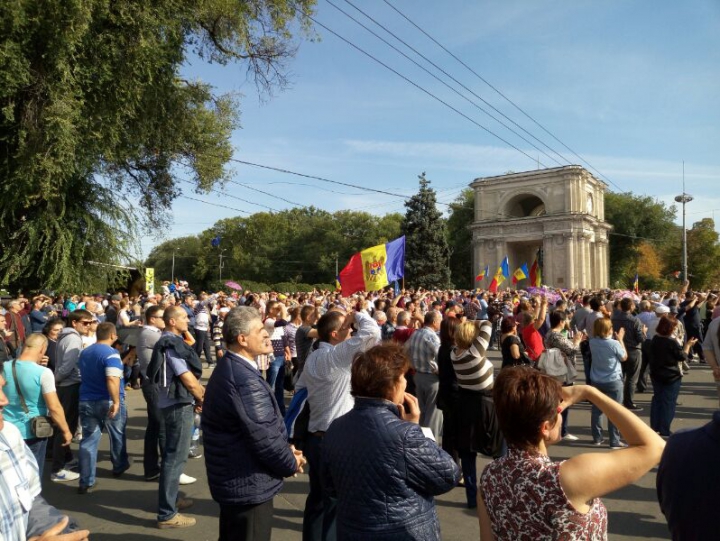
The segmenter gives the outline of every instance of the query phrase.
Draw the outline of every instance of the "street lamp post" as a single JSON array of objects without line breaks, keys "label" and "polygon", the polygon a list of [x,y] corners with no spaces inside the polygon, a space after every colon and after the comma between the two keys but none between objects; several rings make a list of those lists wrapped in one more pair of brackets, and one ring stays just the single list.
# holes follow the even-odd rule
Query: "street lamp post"
[{"label": "street lamp post", "polygon": [[172,262],[171,279],[171,283],[174,283],[174,277],[175,259],[175,255],[178,248],[173,248],[172,257]]},{"label": "street lamp post", "polygon": [[682,281],[685,282],[688,278],[687,246],[686,216],[686,212],[685,205],[693,200],[693,198],[690,194],[685,193],[684,188],[684,182],[683,184],[683,193],[675,197],[675,201],[682,204],[682,212],[683,216],[682,225],[683,230],[682,241]]},{"label": "street lamp post", "polygon": [[222,273],[223,263],[222,261],[223,257],[223,253],[227,250],[225,249],[221,249],[219,255],[219,279],[221,282],[222,278]]}]

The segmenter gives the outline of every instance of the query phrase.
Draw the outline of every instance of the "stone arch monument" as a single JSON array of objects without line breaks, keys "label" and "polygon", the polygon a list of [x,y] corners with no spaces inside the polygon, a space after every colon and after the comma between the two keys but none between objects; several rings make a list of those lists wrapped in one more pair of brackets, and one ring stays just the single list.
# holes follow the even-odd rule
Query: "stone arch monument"
[{"label": "stone arch monument", "polygon": [[[474,221],[470,226],[473,236],[473,263],[475,273],[489,264],[491,279],[505,255],[509,257],[511,273],[524,262],[531,266],[536,254],[540,255],[543,284],[563,288],[602,288],[608,286],[608,233],[612,227],[604,221],[604,195],[607,185],[594,177],[581,166],[572,165],[563,167],[475,179],[471,185],[475,193]],[[519,282],[519,287],[530,285],[528,281]]]}]

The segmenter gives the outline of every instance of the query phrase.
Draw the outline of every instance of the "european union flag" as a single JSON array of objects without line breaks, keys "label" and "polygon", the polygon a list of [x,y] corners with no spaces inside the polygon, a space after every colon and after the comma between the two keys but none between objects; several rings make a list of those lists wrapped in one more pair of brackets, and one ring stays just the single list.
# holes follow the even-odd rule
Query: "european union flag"
[{"label": "european union flag", "polygon": [[214,237],[211,242],[212,247],[219,247],[221,241],[221,237],[219,236]]}]

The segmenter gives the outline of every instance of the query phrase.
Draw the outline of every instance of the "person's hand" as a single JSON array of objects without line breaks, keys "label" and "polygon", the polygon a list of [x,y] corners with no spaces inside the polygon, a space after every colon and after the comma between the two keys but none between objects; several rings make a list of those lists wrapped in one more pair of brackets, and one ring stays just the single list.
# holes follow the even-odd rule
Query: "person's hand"
[{"label": "person's hand", "polygon": [[619,331],[616,333],[617,339],[617,340],[622,341],[625,335],[625,329],[621,327]]},{"label": "person's hand", "polygon": [[62,446],[65,447],[69,446],[72,441],[73,435],[68,429],[67,431],[63,432],[63,441]]},{"label": "person's hand", "polygon": [[414,396],[406,392],[403,398],[403,403],[398,405],[400,416],[403,420],[417,424],[419,423],[420,415],[420,411],[418,399]]},{"label": "person's hand", "polygon": [[81,530],[66,534],[61,533],[67,526],[70,518],[65,515],[61,521],[51,528],[45,531],[42,535],[29,538],[28,541],[84,541],[89,539],[90,532],[87,530]]},{"label": "person's hand", "polygon": [[113,402],[110,407],[108,411],[108,418],[110,419],[114,419],[117,415],[120,409],[120,404],[118,403]]},{"label": "person's hand", "polygon": [[562,387],[562,401],[560,405],[561,411],[562,411],[577,403],[587,399],[588,394],[592,391],[593,387],[586,385],[571,385]]},{"label": "person's hand", "polygon": [[295,458],[296,462],[296,469],[295,476],[298,473],[304,473],[304,466],[307,464],[307,460],[304,456],[302,451],[295,448],[294,445],[290,445],[290,448]]},{"label": "person's hand", "polygon": [[39,365],[43,366],[47,366],[49,361],[49,357],[47,355],[43,355],[41,359],[38,363]]}]

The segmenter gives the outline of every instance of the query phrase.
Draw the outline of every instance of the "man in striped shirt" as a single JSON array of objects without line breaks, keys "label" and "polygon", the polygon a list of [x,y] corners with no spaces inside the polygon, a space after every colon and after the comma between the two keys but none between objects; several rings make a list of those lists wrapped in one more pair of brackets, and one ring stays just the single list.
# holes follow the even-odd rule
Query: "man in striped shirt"
[{"label": "man in striped shirt", "polygon": [[421,412],[420,425],[428,427],[432,430],[436,438],[440,438],[443,420],[442,413],[436,406],[439,384],[437,356],[440,345],[439,332],[442,320],[442,315],[432,309],[424,316],[424,326],[412,334],[405,346],[416,373],[414,377],[417,396]]},{"label": "man in striped shirt", "polygon": [[2,410],[9,402],[3,391],[6,382],[3,376],[2,362],[0,363],[0,538],[4,541],[24,541],[34,536],[41,535],[43,540],[51,541],[58,538],[61,533],[68,533],[62,537],[62,541],[81,541],[87,539],[89,534],[87,530],[77,531],[76,524],[68,528],[68,518],[62,516],[60,512],[45,501],[40,494],[41,489],[38,465],[33,454],[25,443],[18,429],[10,423],[4,423]]}]

